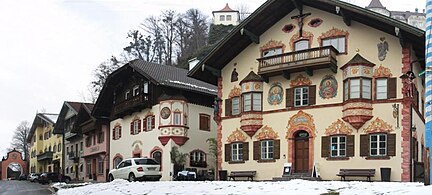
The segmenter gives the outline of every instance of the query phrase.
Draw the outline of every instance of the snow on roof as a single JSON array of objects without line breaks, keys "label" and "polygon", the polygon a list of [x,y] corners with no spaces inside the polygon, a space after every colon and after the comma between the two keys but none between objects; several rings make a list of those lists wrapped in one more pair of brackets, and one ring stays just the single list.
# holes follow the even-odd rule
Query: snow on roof
[{"label": "snow on roof", "polygon": [[55,124],[57,120],[59,115],[57,114],[42,113],[40,114],[42,115],[48,119],[51,120],[52,123]]},{"label": "snow on roof", "polygon": [[213,89],[212,89],[205,87],[200,86],[189,83],[187,83],[179,81],[169,80],[164,80],[167,82],[171,83],[185,86],[194,88],[204,90],[211,92],[217,93],[217,90]]}]

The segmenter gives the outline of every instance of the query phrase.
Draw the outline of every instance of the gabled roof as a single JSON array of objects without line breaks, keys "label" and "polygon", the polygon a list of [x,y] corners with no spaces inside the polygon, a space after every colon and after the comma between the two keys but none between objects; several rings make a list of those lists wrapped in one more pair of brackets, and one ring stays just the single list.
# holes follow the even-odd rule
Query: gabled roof
[{"label": "gabled roof", "polygon": [[59,114],[45,113],[37,113],[30,129],[30,131],[27,137],[27,142],[30,142],[36,129],[38,125],[42,125],[45,122],[49,124],[54,126],[56,121],[57,121],[58,115]]},{"label": "gabled roof", "polygon": [[91,120],[91,121],[95,122],[96,120],[95,118],[91,116],[91,113],[94,107],[94,104],[90,103],[83,103],[81,107],[78,112],[73,128],[71,131],[73,133],[85,133],[81,131],[81,125],[86,122]]},{"label": "gabled roof", "polygon": [[385,9],[385,8],[380,1],[381,0],[372,0],[368,6],[365,8],[381,8]]},{"label": "gabled roof", "polygon": [[[217,84],[218,78],[206,70],[202,71],[202,66],[209,67],[213,69],[220,70],[247,47],[251,44],[254,44],[247,35],[240,33],[241,29],[246,29],[251,33],[257,36],[260,36],[289,13],[296,9],[293,1],[281,0],[268,0],[237,26],[216,45],[187,75],[213,84]],[[422,30],[397,20],[364,8],[341,1],[337,0],[307,0],[300,1],[303,5],[319,9],[338,16],[342,18],[341,13],[349,17],[353,20],[389,34],[395,36],[395,27],[399,28],[404,40],[411,43],[415,51],[418,58],[424,58],[425,36],[425,32]],[[336,5],[342,12],[336,14]]]},{"label": "gabled roof", "polygon": [[53,133],[56,134],[62,134],[64,130],[64,123],[67,112],[70,110],[76,115],[77,115],[81,107],[84,103],[80,102],[77,102],[65,101],[63,105],[57,120],[55,124]]}]

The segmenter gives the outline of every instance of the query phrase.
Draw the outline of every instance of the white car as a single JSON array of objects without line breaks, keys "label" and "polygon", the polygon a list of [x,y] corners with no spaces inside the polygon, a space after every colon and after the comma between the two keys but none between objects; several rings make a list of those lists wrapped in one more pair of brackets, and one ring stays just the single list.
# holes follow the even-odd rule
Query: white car
[{"label": "white car", "polygon": [[111,170],[109,173],[109,181],[113,181],[115,179],[126,179],[130,181],[142,180],[146,180],[157,181],[162,177],[160,170],[160,164],[153,159],[149,158],[131,158],[129,159],[125,159],[118,164],[115,169]]},{"label": "white car", "polygon": [[31,182],[38,182],[38,181],[40,174],[38,173],[30,173],[28,177],[28,180]]}]

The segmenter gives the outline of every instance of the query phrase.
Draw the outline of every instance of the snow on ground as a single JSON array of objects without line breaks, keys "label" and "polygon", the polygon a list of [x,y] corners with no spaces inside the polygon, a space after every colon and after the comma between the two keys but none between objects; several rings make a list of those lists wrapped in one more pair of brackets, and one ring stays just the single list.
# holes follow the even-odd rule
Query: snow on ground
[{"label": "snow on ground", "polygon": [[184,194],[191,195],[199,195],[203,194],[210,195],[238,195],[242,194],[261,195],[295,194],[310,195],[317,195],[330,192],[338,192],[342,195],[352,195],[357,194],[361,195],[374,194],[389,194],[394,195],[403,194],[432,195],[432,186],[425,186],[421,183],[378,182],[361,182],[355,181],[351,182],[331,181],[315,181],[295,180],[279,182],[263,182],[219,181],[195,181],[172,181],[150,182],[130,182],[118,179],[112,182],[87,185],[86,186],[59,190],[57,195],[77,195],[81,194],[90,195],[116,195],[131,194],[160,195],[173,194],[180,195]]}]

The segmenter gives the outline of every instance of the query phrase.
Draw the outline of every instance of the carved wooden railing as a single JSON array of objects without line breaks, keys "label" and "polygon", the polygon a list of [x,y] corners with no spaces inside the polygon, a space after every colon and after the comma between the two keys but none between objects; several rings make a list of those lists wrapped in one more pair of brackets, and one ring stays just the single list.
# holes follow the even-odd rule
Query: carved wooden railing
[{"label": "carved wooden railing", "polygon": [[140,106],[144,104],[149,102],[149,96],[145,94],[140,94],[129,99],[121,102],[115,105],[113,110],[115,115],[118,114],[122,113],[130,109],[132,109],[135,107]]}]

